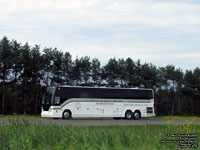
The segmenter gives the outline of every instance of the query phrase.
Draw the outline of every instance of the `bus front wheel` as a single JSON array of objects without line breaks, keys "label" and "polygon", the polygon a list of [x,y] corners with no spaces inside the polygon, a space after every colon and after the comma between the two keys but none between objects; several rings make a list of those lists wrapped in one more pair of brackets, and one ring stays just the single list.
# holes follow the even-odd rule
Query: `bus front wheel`
[{"label": "bus front wheel", "polygon": [[62,118],[65,119],[70,119],[71,118],[71,114],[70,110],[65,110],[63,113],[63,114]]}]

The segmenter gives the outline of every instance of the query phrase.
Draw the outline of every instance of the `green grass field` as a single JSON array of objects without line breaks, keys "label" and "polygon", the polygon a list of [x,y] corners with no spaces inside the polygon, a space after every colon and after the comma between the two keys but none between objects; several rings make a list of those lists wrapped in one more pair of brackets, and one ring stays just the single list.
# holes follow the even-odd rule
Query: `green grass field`
[{"label": "green grass field", "polygon": [[200,119],[200,117],[198,116],[157,116],[153,117],[149,117],[148,119],[180,119],[193,120]]},{"label": "green grass field", "polygon": [[[185,125],[171,125],[170,122],[166,125],[155,125],[133,126],[66,126],[56,125],[38,124],[28,123],[26,121],[22,122],[10,122],[6,124],[0,124],[0,149],[3,150],[67,150],[65,149],[74,150],[127,150],[168,150],[172,149],[174,150],[179,149],[178,146],[181,143],[161,143],[160,140],[170,140],[179,139],[179,137],[169,137],[168,134],[195,134],[200,136],[200,125],[193,125],[192,123],[188,123]],[[195,150],[199,148],[184,148],[184,150],[190,149]],[[198,146],[200,143],[198,140]]]}]

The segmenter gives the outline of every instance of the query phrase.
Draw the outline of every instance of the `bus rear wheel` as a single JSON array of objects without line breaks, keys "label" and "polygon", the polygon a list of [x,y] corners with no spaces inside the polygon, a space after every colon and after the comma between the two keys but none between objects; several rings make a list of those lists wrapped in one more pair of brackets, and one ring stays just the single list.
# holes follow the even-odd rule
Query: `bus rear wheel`
[{"label": "bus rear wheel", "polygon": [[63,112],[62,119],[70,119],[71,117],[71,112],[68,110],[66,110]]},{"label": "bus rear wheel", "polygon": [[135,111],[133,114],[133,119],[138,120],[140,119],[140,112],[139,111]]},{"label": "bus rear wheel", "polygon": [[125,114],[125,119],[129,119],[128,120],[132,119],[132,114],[133,114],[131,110],[127,110]]}]

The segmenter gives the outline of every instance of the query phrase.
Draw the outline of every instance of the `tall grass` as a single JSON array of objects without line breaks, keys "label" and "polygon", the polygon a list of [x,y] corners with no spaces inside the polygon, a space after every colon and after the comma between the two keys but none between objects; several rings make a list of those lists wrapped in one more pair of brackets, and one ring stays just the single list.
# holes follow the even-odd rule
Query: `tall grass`
[{"label": "tall grass", "polygon": [[133,126],[67,126],[43,124],[37,124],[29,123],[25,121],[23,123],[15,121],[7,124],[0,125],[0,149],[3,150],[67,150],[65,149],[74,150],[126,150],[157,150],[178,149],[178,143],[161,143],[160,140],[170,139],[166,134],[195,134],[200,135],[200,126],[189,123],[185,125],[171,125],[170,122],[166,125],[155,125]]}]

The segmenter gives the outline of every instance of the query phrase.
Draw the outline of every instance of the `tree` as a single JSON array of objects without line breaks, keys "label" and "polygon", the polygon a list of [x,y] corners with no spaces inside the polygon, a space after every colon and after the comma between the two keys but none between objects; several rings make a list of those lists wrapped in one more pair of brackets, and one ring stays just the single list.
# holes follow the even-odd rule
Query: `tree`
[{"label": "tree", "polygon": [[117,74],[120,81],[120,87],[127,87],[127,69],[126,71],[127,66],[126,61],[123,59],[119,59],[118,62],[118,70]]},{"label": "tree", "polygon": [[[187,95],[187,96],[190,100],[190,105],[186,100],[187,104],[188,103],[187,105],[188,107],[189,105],[192,106],[191,107],[190,111],[191,109],[190,113],[189,111],[190,115],[193,115],[194,109],[194,100],[193,96],[195,91],[194,90],[195,80],[193,76],[193,72],[191,71],[186,70],[186,72],[184,78],[185,83],[184,86],[185,84],[184,90],[184,94]],[[190,109],[185,109],[188,110]]]},{"label": "tree", "polygon": [[56,85],[62,85],[64,82],[63,75],[64,77],[63,69],[64,71],[63,66],[63,62],[64,58],[63,56],[63,52],[57,50],[57,48],[54,48],[53,51],[53,66],[52,75],[52,79],[51,79],[53,84]]},{"label": "tree", "polygon": [[162,82],[162,88],[165,87],[165,92],[168,93],[169,96],[165,98],[168,99],[168,104],[170,107],[171,111],[170,115],[179,114],[181,113],[181,109],[180,106],[182,105],[181,102],[181,92],[180,90],[183,85],[183,73],[181,69],[179,68],[175,68],[175,66],[171,65],[169,65],[165,67],[161,67],[160,69],[162,76],[161,74]]},{"label": "tree", "polygon": [[164,82],[166,89],[172,89],[174,91],[177,89],[175,88],[182,86],[183,82],[183,73],[181,69],[180,68],[176,69],[175,66],[171,65],[167,65],[169,66],[164,67],[166,68],[162,67],[160,68],[162,72],[163,76],[163,81],[165,81],[165,84]]},{"label": "tree", "polygon": [[127,58],[126,61],[126,71],[127,73],[126,78],[128,86],[129,87],[135,87],[135,83],[136,81],[135,76],[135,72],[136,68],[135,70],[136,66],[135,63],[131,58]]},{"label": "tree", "polygon": [[134,76],[135,80],[135,87],[143,87],[142,80],[142,74],[141,63],[139,59],[135,64],[136,64],[135,68],[135,72]]},{"label": "tree", "polygon": [[92,58],[91,65],[91,76],[93,83],[93,85],[97,85],[96,86],[101,84],[101,76],[102,70],[100,65],[100,61],[96,58],[94,58],[93,60]]},{"label": "tree", "polygon": [[10,46],[11,48],[10,41],[6,38],[8,37],[3,37],[3,38],[0,43],[0,68],[1,66],[0,71],[0,77],[2,81],[2,105],[1,110],[2,114],[4,114],[5,102],[5,83],[9,76],[10,71],[12,64],[12,59],[11,50]]},{"label": "tree", "polygon": [[74,62],[69,52],[64,53],[56,48],[44,48],[42,54],[40,51],[40,46],[36,45],[32,47],[27,43],[23,45],[14,40],[8,40],[7,37],[3,37],[0,41],[0,101],[1,113],[6,114],[17,114],[15,113],[23,114],[35,114],[39,113],[40,101],[42,94],[45,90],[46,87],[53,85],[67,84],[72,85],[105,86],[116,87],[132,87],[153,88],[155,95],[156,115],[200,115],[200,68],[196,68],[193,70],[187,70],[184,72],[179,68],[178,68],[173,65],[168,65],[164,67],[157,68],[155,65],[147,63],[141,64],[140,60],[135,62],[130,57],[125,60],[123,58],[116,60],[115,58],[109,59],[106,65],[101,66],[101,62],[96,58],[91,60],[89,56],[78,58],[77,56]]},{"label": "tree", "polygon": [[73,75],[72,80],[75,82],[72,84],[78,86],[82,80],[81,77],[81,62],[78,58],[77,56],[75,60],[73,63],[72,72]]},{"label": "tree", "polygon": [[44,77],[44,81],[43,81],[46,85],[47,88],[50,84],[51,86],[51,80],[50,80],[52,75],[53,65],[53,49],[51,48],[44,48],[43,51],[44,54],[42,55],[43,61],[43,69],[44,67],[43,72],[45,74]]},{"label": "tree", "polygon": [[42,61],[43,63],[42,57],[40,51],[40,46],[36,45],[31,49],[30,53],[31,57],[32,75],[32,85],[34,85],[32,91],[33,89],[35,100],[34,99],[35,103],[35,114],[39,113],[38,112],[38,99],[40,87],[40,82],[42,78],[43,74],[42,73]]},{"label": "tree", "polygon": [[155,65],[145,63],[145,65],[144,63],[141,67],[141,82],[143,87],[148,88],[156,89],[156,88],[158,85],[158,71],[156,67],[157,66],[153,66]]},{"label": "tree", "polygon": [[30,111],[29,107],[27,107],[31,100],[31,99],[28,98],[31,93],[29,91],[31,87],[30,86],[29,82],[30,82],[33,75],[32,74],[32,66],[31,59],[32,61],[31,54],[31,48],[28,43],[25,43],[24,47],[23,45],[21,50],[22,54],[21,60],[22,68],[22,72],[20,77],[22,80],[23,94],[23,98],[24,108],[23,113],[26,114]]},{"label": "tree", "polygon": [[184,94],[187,99],[186,100],[187,106],[189,106],[192,108],[190,109],[186,109],[191,111],[187,112],[191,115],[196,115],[194,114],[198,115],[197,114],[199,115],[199,108],[200,100],[199,102],[200,96],[200,70],[199,68],[195,68],[197,69],[194,69],[194,71],[188,70],[187,69],[184,77],[184,85],[185,85],[183,89]]},{"label": "tree", "polygon": [[86,56],[85,57],[81,57],[80,60],[80,69],[82,81],[84,81],[84,85],[88,85],[89,79],[90,79],[91,71],[91,66],[90,57]]},{"label": "tree", "polygon": [[72,85],[72,75],[73,77],[72,72],[72,66],[73,68],[72,63],[72,57],[69,52],[67,52],[64,54],[63,67],[63,71],[64,79],[64,83],[68,85]]},{"label": "tree", "polygon": [[200,110],[199,112],[200,108],[200,68],[196,67],[198,68],[195,68],[193,74],[195,82],[194,93],[194,113],[193,111],[194,114],[199,116],[200,114]]},{"label": "tree", "polygon": [[110,59],[107,64],[103,67],[103,79],[105,79],[107,83],[107,85],[113,87],[118,85],[119,84],[118,81],[118,71],[119,73],[118,63],[115,58],[111,59]]},{"label": "tree", "polygon": [[13,63],[12,68],[12,73],[14,74],[13,87],[14,85],[14,113],[17,113],[18,105],[17,106],[18,102],[17,104],[18,94],[18,89],[17,89],[19,81],[20,81],[19,78],[20,75],[22,70],[22,65],[20,61],[21,61],[21,45],[14,40],[13,39],[11,43],[12,59]]}]

